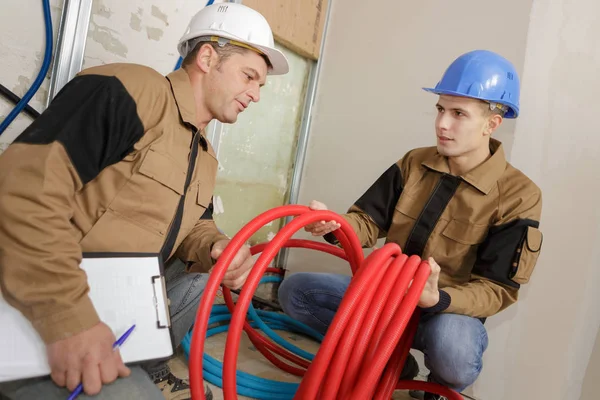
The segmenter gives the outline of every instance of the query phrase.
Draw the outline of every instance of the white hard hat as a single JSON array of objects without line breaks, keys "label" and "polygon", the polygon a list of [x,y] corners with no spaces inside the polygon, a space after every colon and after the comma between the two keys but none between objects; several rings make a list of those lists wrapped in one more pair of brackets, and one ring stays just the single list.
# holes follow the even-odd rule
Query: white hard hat
[{"label": "white hard hat", "polygon": [[249,46],[265,55],[273,67],[268,71],[268,75],[279,75],[286,74],[289,70],[288,60],[283,53],[275,48],[272,31],[266,19],[258,12],[246,6],[236,3],[218,3],[203,8],[192,18],[184,34],[178,44],[178,52],[184,58],[191,52],[198,41],[197,39],[217,41],[222,44],[229,41],[235,45]]}]

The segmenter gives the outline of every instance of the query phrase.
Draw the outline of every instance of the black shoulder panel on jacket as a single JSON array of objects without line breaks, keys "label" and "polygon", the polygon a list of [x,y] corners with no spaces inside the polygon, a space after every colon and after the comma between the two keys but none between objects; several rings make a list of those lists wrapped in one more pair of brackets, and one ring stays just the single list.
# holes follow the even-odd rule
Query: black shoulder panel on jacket
[{"label": "black shoulder panel on jacket", "polygon": [[387,169],[372,185],[354,204],[369,215],[377,225],[381,229],[387,232],[390,227],[395,207],[397,203],[403,188],[403,182],[401,172],[397,164],[394,164]]},{"label": "black shoulder panel on jacket", "polygon": [[106,167],[120,161],[133,150],[133,146],[144,134],[143,124],[138,115],[136,103],[124,86],[116,77],[96,75],[77,76],[63,88],[45,111],[16,139],[15,143],[48,144],[58,141],[64,146],[83,184],[92,180]]}]

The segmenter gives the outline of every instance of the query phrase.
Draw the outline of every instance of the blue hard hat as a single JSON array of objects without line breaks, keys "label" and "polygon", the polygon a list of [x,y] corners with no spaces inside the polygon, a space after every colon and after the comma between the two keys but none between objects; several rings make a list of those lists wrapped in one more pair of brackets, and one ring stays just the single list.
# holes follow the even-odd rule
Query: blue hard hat
[{"label": "blue hard hat", "polygon": [[425,90],[440,95],[450,95],[474,98],[507,106],[506,118],[516,118],[519,113],[520,82],[517,72],[512,64],[505,58],[493,52],[485,50],[476,50],[464,54],[457,58],[447,69],[442,78],[434,88],[422,88]]}]

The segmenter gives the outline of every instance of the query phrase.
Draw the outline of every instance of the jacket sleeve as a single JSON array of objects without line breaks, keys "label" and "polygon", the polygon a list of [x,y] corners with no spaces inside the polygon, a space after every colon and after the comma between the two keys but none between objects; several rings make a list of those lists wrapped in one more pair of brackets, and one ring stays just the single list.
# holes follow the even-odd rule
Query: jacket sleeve
[{"label": "jacket sleeve", "polygon": [[[498,221],[489,231],[483,243],[479,247],[470,282],[465,284],[441,289],[447,294],[449,305],[445,312],[467,315],[482,318],[491,316],[505,309],[517,301],[520,285],[528,282],[534,269],[541,250],[542,234],[539,228],[542,205],[541,191],[536,187],[529,196],[513,196],[501,202],[501,215]],[[442,303],[446,296],[441,295]]]},{"label": "jacket sleeve", "polygon": [[114,77],[89,75],[77,77],[67,84],[44,113],[33,122],[0,157],[0,289],[5,300],[28,318],[47,344],[69,337],[96,324],[99,320],[88,294],[87,276],[79,266],[82,254],[71,220],[73,213],[74,194],[95,177],[106,167],[120,160],[131,151],[135,142],[143,135],[144,129],[137,115],[135,103],[118,79]]},{"label": "jacket sleeve", "polygon": [[213,204],[211,200],[210,205],[178,248],[174,255],[189,265],[188,271],[193,272],[208,272],[212,267],[214,263],[210,254],[213,244],[221,240],[227,240],[230,238],[219,231],[213,219]]},{"label": "jacket sleeve", "polygon": [[[364,248],[369,248],[374,246],[379,238],[385,237],[391,225],[395,207],[403,188],[402,176],[399,165],[401,161],[389,167],[354,204],[343,217],[352,227],[354,231],[358,236],[361,243]],[[337,240],[332,232],[324,236],[325,240],[333,244],[338,244]]]}]

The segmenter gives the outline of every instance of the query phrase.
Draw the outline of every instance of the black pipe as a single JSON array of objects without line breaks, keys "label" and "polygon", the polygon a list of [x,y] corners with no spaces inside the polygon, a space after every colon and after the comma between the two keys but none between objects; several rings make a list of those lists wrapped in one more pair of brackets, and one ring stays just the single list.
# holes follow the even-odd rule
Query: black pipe
[{"label": "black pipe", "polygon": [[[1,94],[10,101],[16,105],[21,101],[21,98],[19,97],[7,88],[0,83],[0,94]],[[24,112],[34,119],[40,116],[40,113],[28,105],[25,105]]]}]

